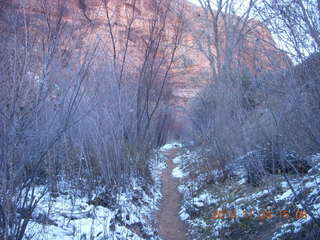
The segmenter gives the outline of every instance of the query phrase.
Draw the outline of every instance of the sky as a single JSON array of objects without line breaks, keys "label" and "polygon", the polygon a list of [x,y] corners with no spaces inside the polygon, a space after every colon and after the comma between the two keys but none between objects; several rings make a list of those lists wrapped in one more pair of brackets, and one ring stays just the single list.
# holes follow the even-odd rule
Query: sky
[{"label": "sky", "polygon": [[193,3],[199,5],[199,4],[198,0],[186,0]]},{"label": "sky", "polygon": [[[241,11],[246,11],[249,3],[249,0],[241,0],[233,2],[236,3],[236,12],[238,15],[244,13]],[[292,53],[292,50],[290,50],[289,51],[288,46],[283,45],[283,44],[277,36],[272,33],[273,38],[279,47],[283,49]],[[200,6],[199,1],[197,0],[186,0],[199,6]],[[255,18],[257,18],[256,14],[254,17]],[[216,1],[212,1],[213,3]],[[259,17],[258,19],[260,19]]]},{"label": "sky", "polygon": [[[242,0],[238,1],[235,1],[233,2],[235,7],[235,11],[239,14],[238,15],[243,13],[243,11],[246,11],[248,9],[249,3],[251,1],[247,0]],[[193,3],[199,6],[200,6],[199,0],[184,0],[192,3]],[[213,9],[215,7],[216,1],[211,1]]]}]

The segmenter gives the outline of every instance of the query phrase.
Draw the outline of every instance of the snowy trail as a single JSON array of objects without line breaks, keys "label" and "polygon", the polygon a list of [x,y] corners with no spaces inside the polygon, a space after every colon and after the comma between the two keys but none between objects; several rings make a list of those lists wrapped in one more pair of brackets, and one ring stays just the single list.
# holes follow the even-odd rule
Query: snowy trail
[{"label": "snowy trail", "polygon": [[163,197],[160,208],[158,216],[159,220],[159,233],[160,237],[164,240],[186,240],[187,238],[186,233],[183,222],[180,220],[179,216],[180,202],[181,198],[180,194],[177,189],[178,183],[178,179],[173,177],[172,173],[175,166],[173,159],[176,155],[178,149],[166,149],[165,153],[168,157],[168,162],[167,160],[168,167],[163,171],[162,176],[162,191]]}]

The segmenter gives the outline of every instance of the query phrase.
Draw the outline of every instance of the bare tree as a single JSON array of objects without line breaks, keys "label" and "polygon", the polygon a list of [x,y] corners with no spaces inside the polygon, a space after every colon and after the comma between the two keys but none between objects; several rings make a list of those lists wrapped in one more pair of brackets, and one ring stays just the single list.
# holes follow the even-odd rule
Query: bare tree
[{"label": "bare tree", "polygon": [[259,40],[263,40],[263,26],[258,21],[254,21],[250,18],[254,15],[254,5],[256,1],[250,1],[247,3],[239,3],[235,1],[226,1],[222,0],[214,1],[206,1],[199,1],[202,7],[200,22],[201,26],[204,26],[201,31],[195,30],[197,45],[198,49],[206,56],[210,64],[211,70],[211,80],[206,89],[200,93],[195,101],[194,112],[196,118],[193,119],[195,127],[198,132],[211,147],[214,155],[213,159],[220,159],[219,165],[223,166],[223,162],[247,148],[246,143],[245,131],[243,127],[248,116],[257,103],[254,102],[250,96],[250,88],[252,88],[250,79],[253,74],[258,72],[258,68],[267,68],[258,63],[255,67],[250,59],[258,59],[268,61],[266,57],[271,51],[267,53],[267,49],[271,50],[273,47],[267,47],[268,43],[263,44],[257,48],[256,43]]},{"label": "bare tree", "polygon": [[[254,5],[256,1],[252,0],[247,3],[239,3],[235,1],[217,0],[218,1],[206,0],[199,0],[202,10],[200,14],[198,22],[202,28],[199,30],[195,30],[197,48],[205,55],[210,63],[212,73],[214,78],[220,74],[223,68],[231,68],[231,63],[240,58],[241,47],[244,41],[251,35],[259,30],[259,22],[250,20],[254,15]],[[234,56],[237,59],[233,59]]]},{"label": "bare tree", "polygon": [[1,163],[0,168],[0,215],[1,229],[0,236],[4,239],[22,239],[34,210],[44,193],[36,189],[35,184],[41,180],[46,181],[47,174],[53,177],[55,173],[51,171],[58,159],[57,143],[74,124],[77,120],[75,116],[83,95],[83,84],[88,76],[88,68],[93,55],[88,52],[83,58],[83,64],[76,66],[70,57],[66,68],[65,56],[66,52],[64,50],[67,45],[72,52],[73,46],[68,44],[70,39],[75,36],[73,30],[63,18],[61,10],[62,5],[53,6],[45,1],[40,1],[39,17],[44,20],[39,22],[36,18],[32,18],[31,8],[26,4],[13,8],[10,4],[6,10],[5,20],[10,24],[5,24],[4,36],[1,40],[1,48],[0,71],[1,75],[0,116],[1,129],[0,148]]},{"label": "bare tree", "polygon": [[[79,183],[87,182],[89,195],[97,181],[112,187],[125,187],[125,183],[133,173],[149,177],[147,159],[152,148],[164,142],[170,119],[166,106],[167,84],[171,77],[178,47],[182,37],[184,24],[182,5],[168,1],[154,2],[147,17],[144,22],[147,27],[139,37],[139,44],[133,44],[139,10],[135,5],[136,1],[125,4],[123,23],[119,28],[115,22],[112,2],[102,1],[106,14],[106,29],[108,45],[100,39],[100,45],[95,42],[89,44],[81,39],[83,35],[92,39],[96,36],[92,30],[96,25],[86,5],[81,0],[80,9],[90,21],[79,30],[77,23],[65,17],[65,6],[62,1],[57,4],[45,0],[41,0],[34,10],[27,4],[6,9],[6,36],[1,38],[0,69],[1,78],[0,111],[0,122],[1,126],[0,147],[1,164],[0,169],[0,210],[1,236],[5,239],[22,239],[35,208],[45,192],[40,192],[35,184],[44,184],[49,187],[50,192],[55,194],[59,191],[58,186],[59,176],[70,177],[76,175]],[[112,48],[111,55],[105,54]],[[85,49],[78,46],[82,43]]]},{"label": "bare tree", "polygon": [[[111,56],[114,75],[114,82],[117,82],[116,96],[117,102],[117,107],[109,118],[113,119],[118,118],[117,124],[119,124],[117,137],[113,139],[121,144],[114,144],[112,152],[129,154],[120,158],[115,154],[111,161],[118,161],[115,159],[123,159],[119,174],[136,170],[130,166],[136,166],[142,171],[146,171],[146,160],[147,154],[157,141],[160,132],[155,132],[155,128],[159,131],[163,130],[163,127],[158,127],[160,123],[158,117],[163,118],[161,121],[166,122],[166,115],[160,114],[163,104],[168,82],[171,75],[172,67],[176,60],[176,53],[182,37],[183,24],[182,17],[182,9],[177,8],[177,3],[168,1],[153,1],[150,8],[145,18],[141,20],[140,11],[137,5],[137,1],[132,1],[128,2],[124,5],[121,3],[116,4],[110,1],[104,0],[103,4],[105,12],[106,24],[106,30],[109,36],[110,40],[109,48],[112,52]],[[137,32],[142,20],[145,25],[141,35]],[[127,151],[121,151],[117,148],[123,148]],[[123,18],[119,19],[119,13]],[[130,165],[127,160],[132,161]]]},{"label": "bare tree", "polygon": [[297,61],[300,62],[305,59],[308,55],[319,51],[320,42],[319,33],[319,1],[309,1],[305,0],[299,1],[272,1],[264,0],[256,7],[260,16],[270,29],[278,38],[281,47]]},{"label": "bare tree", "polygon": [[258,1],[241,2],[224,0],[210,1],[200,1],[202,8],[199,22],[205,27],[200,31],[195,31],[198,40],[197,45],[199,49],[207,58],[210,63],[211,71],[211,80],[204,90],[195,99],[191,116],[196,134],[210,146],[212,156],[209,164],[218,165],[222,168],[227,160],[256,148],[259,144],[264,145],[269,141],[273,132],[269,116],[263,112],[267,104],[266,92],[260,87],[265,85],[258,81],[269,71],[280,71],[288,66],[287,59],[277,47],[264,23],[254,20],[253,17],[257,17],[255,10]]}]

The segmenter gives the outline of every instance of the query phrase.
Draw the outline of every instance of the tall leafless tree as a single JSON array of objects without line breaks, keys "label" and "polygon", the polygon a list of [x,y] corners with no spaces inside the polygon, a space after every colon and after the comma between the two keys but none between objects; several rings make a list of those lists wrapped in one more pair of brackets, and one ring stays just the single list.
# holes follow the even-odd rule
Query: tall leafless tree
[{"label": "tall leafless tree", "polygon": [[40,2],[39,11],[35,13],[40,18],[33,18],[28,3],[13,5],[8,4],[1,23],[5,27],[1,36],[1,45],[0,72],[1,76],[0,113],[1,134],[0,139],[0,217],[1,229],[0,236],[4,239],[22,239],[33,212],[44,192],[36,191],[35,185],[45,174],[54,175],[46,165],[53,166],[57,160],[58,152],[56,146],[70,128],[78,121],[75,116],[83,96],[83,84],[88,77],[88,68],[94,52],[88,51],[82,58],[82,64],[75,65],[74,58],[65,56],[66,51],[62,50],[68,46],[71,53],[73,49],[70,40],[74,36],[74,30],[63,17],[61,10],[63,6],[59,4],[55,6],[44,0]]}]

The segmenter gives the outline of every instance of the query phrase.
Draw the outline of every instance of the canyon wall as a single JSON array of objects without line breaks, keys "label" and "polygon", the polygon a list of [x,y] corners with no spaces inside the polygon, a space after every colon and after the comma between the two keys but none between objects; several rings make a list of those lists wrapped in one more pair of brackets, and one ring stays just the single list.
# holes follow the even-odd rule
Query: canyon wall
[{"label": "canyon wall", "polygon": [[[81,41],[77,43],[79,50],[99,40],[107,49],[105,53],[112,58],[113,54],[113,47],[111,43],[113,41],[118,52],[122,52],[126,49],[129,56],[127,65],[133,68],[139,68],[143,61],[143,48],[147,38],[150,24],[155,15],[155,5],[153,0],[138,0],[134,1],[118,0],[84,0],[52,1],[34,0],[7,1],[3,0],[12,6],[30,15],[39,16],[45,10],[49,10],[52,16],[62,14],[65,20],[78,26],[81,37]],[[205,17],[202,9],[186,1],[173,1],[168,14],[169,23],[166,29],[166,36],[165,40],[170,47],[172,40],[175,22],[181,21],[181,13],[184,20],[183,35],[177,51],[169,84],[170,92],[170,104],[174,107],[182,110],[188,107],[190,101],[216,76],[212,76],[212,66],[204,50],[199,48],[199,41],[206,41],[200,37],[206,32]],[[287,57],[275,48],[275,43],[269,31],[261,24],[256,21],[250,21],[250,24],[255,25],[255,30],[250,32],[243,42],[245,51],[238,57],[242,64],[253,74],[270,70],[274,65],[285,67],[287,63]],[[130,30],[128,35],[128,27],[133,9],[135,15]],[[112,26],[113,36],[109,33]],[[126,38],[130,39],[126,47]],[[210,51],[215,52],[214,45]],[[46,20],[40,18],[40,22]]]}]

